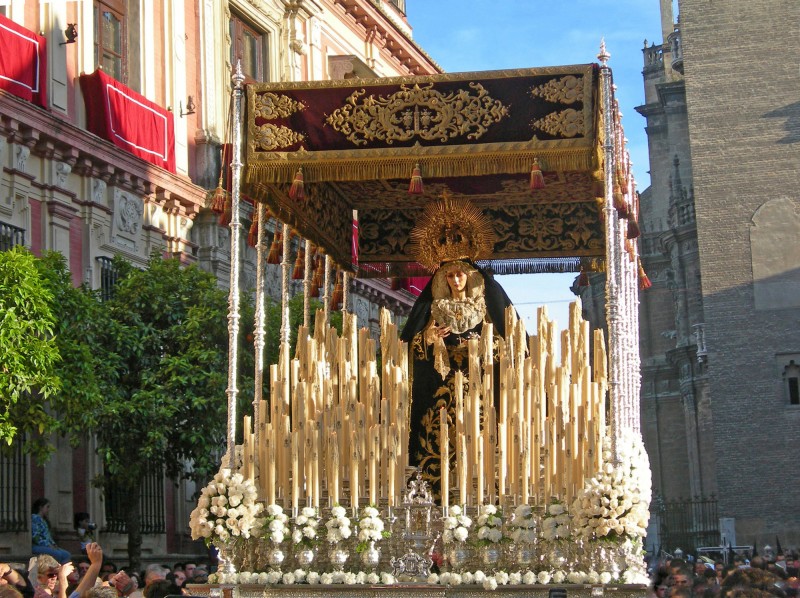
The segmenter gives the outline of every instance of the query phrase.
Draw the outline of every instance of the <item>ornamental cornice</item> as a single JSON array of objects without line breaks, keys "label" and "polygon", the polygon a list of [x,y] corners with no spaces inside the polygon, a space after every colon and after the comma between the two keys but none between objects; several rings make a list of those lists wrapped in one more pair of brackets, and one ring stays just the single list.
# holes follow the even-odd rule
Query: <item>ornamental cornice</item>
[{"label": "ornamental cornice", "polygon": [[162,190],[169,191],[185,208],[188,215],[194,216],[205,203],[207,191],[194,183],[186,176],[174,174],[146,162],[102,139],[25,101],[0,91],[0,131],[10,142],[26,144],[33,154],[75,165],[74,172],[81,175],[101,178],[136,194],[148,194]]}]

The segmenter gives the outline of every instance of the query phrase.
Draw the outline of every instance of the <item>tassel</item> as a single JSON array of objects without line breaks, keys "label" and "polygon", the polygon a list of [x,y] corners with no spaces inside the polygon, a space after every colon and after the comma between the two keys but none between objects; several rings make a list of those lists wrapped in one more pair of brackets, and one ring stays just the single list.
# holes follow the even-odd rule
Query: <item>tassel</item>
[{"label": "tassel", "polygon": [[422,195],[424,191],[423,181],[421,176],[421,172],[419,164],[416,164],[413,170],[408,191],[409,194]]},{"label": "tassel", "polygon": [[618,213],[619,218],[625,218],[628,216],[629,210],[628,206],[621,191],[620,191],[619,187],[615,187],[613,193],[613,204]]},{"label": "tassel", "polygon": [[652,287],[652,284],[647,275],[640,260],[638,266],[639,288],[641,291],[646,290]]},{"label": "tassel", "polygon": [[305,273],[305,252],[303,248],[299,248],[296,259],[294,265],[292,275],[292,280],[303,280]]},{"label": "tassel", "polygon": [[320,289],[322,285],[323,271],[323,260],[318,254],[314,259],[315,265],[312,274],[310,296],[316,298],[320,296]]},{"label": "tassel", "polygon": [[545,181],[538,160],[538,158],[534,158],[531,170],[530,179],[530,187],[531,191],[538,189],[543,189],[545,186]]},{"label": "tassel", "polygon": [[628,221],[627,234],[627,239],[635,239],[639,237],[641,233],[639,226],[637,222],[633,217],[629,217]]},{"label": "tassel", "polygon": [[298,168],[288,193],[289,199],[300,201],[305,199],[304,180],[302,168]]},{"label": "tassel", "polygon": [[276,232],[272,241],[266,261],[269,264],[279,264],[281,260],[282,244],[282,236],[280,232]]},{"label": "tassel", "polygon": [[582,267],[578,279],[578,287],[586,287],[590,286],[590,282],[588,276],[588,274]]},{"label": "tassel", "polygon": [[226,194],[224,206],[223,210],[220,214],[219,221],[219,225],[225,227],[229,226],[231,222],[232,216],[232,204],[230,196]]},{"label": "tassel", "polygon": [[331,307],[335,309],[339,309],[342,303],[343,299],[343,291],[342,272],[337,272],[336,282],[334,286],[331,302]]},{"label": "tassel", "polygon": [[252,247],[256,247],[258,242],[259,219],[258,218],[258,207],[259,206],[255,205],[252,215],[252,220],[251,225],[249,229],[247,240],[248,246]]},{"label": "tassel", "polygon": [[210,192],[211,200],[210,202],[212,211],[218,214],[223,214],[225,209],[225,205],[228,194],[223,187],[220,185]]}]

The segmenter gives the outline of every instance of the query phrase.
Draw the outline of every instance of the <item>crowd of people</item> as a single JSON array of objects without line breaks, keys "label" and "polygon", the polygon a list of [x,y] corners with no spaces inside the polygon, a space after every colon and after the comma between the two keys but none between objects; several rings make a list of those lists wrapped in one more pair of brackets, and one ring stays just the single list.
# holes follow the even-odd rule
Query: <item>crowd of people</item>
[{"label": "crowd of people", "polygon": [[176,563],[172,565],[156,564],[148,565],[144,571],[138,572],[126,571],[104,557],[102,549],[98,543],[90,542],[85,545],[86,557],[61,563],[48,553],[32,557],[29,563],[0,563],[0,598],[160,598],[190,594],[186,589],[187,584],[205,584],[208,579],[208,566],[194,562]]},{"label": "crowd of people", "polygon": [[90,515],[84,512],[74,513],[74,524],[82,556],[74,560],[71,553],[57,544],[53,537],[49,521],[50,502],[44,497],[33,502],[31,520],[32,558],[26,563],[14,563],[0,562],[0,598],[162,598],[187,594],[186,584],[207,584],[209,569],[204,563],[192,562],[148,565],[144,571],[126,571],[104,556],[101,546],[94,540],[95,525],[91,521]]},{"label": "crowd of people", "polygon": [[752,597],[791,597],[800,596],[800,555],[793,551],[786,554],[780,552],[774,555],[754,556],[748,559],[744,555],[734,554],[728,564],[720,560],[716,561],[708,558],[666,558],[658,563],[653,572],[651,589],[652,595],[658,598],[717,598]]}]

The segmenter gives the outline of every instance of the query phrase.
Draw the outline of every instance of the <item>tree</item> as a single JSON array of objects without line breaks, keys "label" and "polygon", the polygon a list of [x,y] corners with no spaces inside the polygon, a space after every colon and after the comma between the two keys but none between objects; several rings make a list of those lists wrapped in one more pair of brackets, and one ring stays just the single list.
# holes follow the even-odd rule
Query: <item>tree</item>
[{"label": "tree", "polygon": [[49,434],[56,426],[57,420],[45,410],[48,399],[60,387],[56,368],[60,355],[53,336],[56,321],[52,308],[52,294],[39,273],[33,254],[21,247],[16,247],[9,251],[0,252],[0,395],[2,402],[0,409],[0,440],[9,445],[21,434]]},{"label": "tree", "polygon": [[170,479],[189,478],[204,481],[215,471],[226,442],[227,384],[228,360],[227,293],[217,287],[214,277],[194,266],[182,267],[176,259],[164,260],[154,254],[145,270],[137,270],[119,260],[114,261],[121,275],[112,298],[105,304],[114,323],[107,352],[117,357],[116,370],[106,389],[106,395],[97,417],[98,451],[115,488],[122,498],[128,533],[128,552],[132,568],[138,569],[141,550],[140,491],[145,476],[154,471],[163,471]]}]

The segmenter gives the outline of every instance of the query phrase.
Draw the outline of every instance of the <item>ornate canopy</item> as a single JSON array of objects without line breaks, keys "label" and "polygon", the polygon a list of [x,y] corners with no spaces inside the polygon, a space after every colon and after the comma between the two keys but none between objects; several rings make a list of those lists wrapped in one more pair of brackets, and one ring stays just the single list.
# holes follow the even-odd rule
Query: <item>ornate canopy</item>
[{"label": "ornate canopy", "polygon": [[[421,271],[409,253],[410,232],[424,207],[448,191],[452,197],[469,199],[492,220],[497,243],[485,264],[499,273],[577,270],[580,261],[605,256],[604,229],[601,216],[605,194],[602,158],[602,120],[600,116],[599,65],[586,65],[397,78],[248,85],[244,145],[246,149],[243,193],[266,204],[275,216],[324,249],[342,267],[355,269],[359,276],[409,276]],[[424,194],[409,194],[409,182],[417,164],[424,184]],[[301,171],[303,180],[303,199],[291,199],[289,189]],[[358,220],[358,255],[356,261],[351,250],[353,210]],[[541,168],[545,186],[533,189],[531,170],[536,161]]]}]

